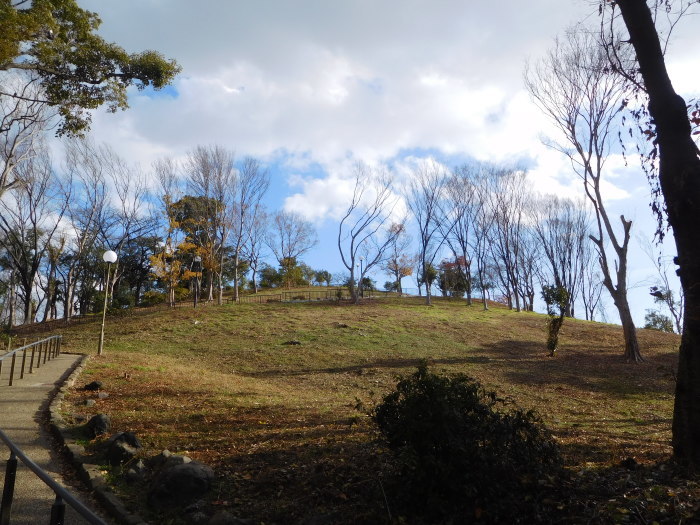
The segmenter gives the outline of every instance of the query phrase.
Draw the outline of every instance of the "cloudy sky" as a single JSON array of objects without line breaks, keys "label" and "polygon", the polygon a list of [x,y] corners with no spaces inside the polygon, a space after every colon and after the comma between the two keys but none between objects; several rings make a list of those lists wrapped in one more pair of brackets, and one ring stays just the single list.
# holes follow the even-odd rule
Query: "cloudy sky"
[{"label": "cloudy sky", "polygon": [[[260,158],[270,169],[272,179],[269,206],[301,212],[317,226],[321,243],[306,259],[311,266],[337,272],[343,270],[334,242],[337,215],[347,204],[346,181],[356,161],[389,164],[397,170],[429,156],[452,167],[471,158],[526,165],[535,189],[579,196],[581,189],[564,158],[541,145],[540,137],[549,127],[523,89],[522,72],[526,61],[541,58],[557,35],[576,22],[598,23],[595,0],[507,0],[467,3],[455,0],[248,0],[152,0],[128,1],[78,0],[81,6],[98,13],[104,22],[99,33],[133,52],[153,48],[182,64],[183,71],[172,87],[158,93],[131,93],[129,111],[117,114],[95,113],[92,135],[98,141],[107,142],[125,157],[148,168],[154,159],[165,156],[181,157],[196,145],[218,144],[234,150],[239,158],[250,155]],[[636,166],[625,168],[622,159],[612,159],[609,180],[610,207],[635,220],[637,234],[649,238],[654,226],[648,210],[648,185]],[[688,97],[700,91],[700,37],[692,35],[696,18],[688,20],[677,32],[667,58],[677,89]],[[641,258],[632,268],[632,283],[641,283],[651,271]],[[640,323],[649,302],[645,286],[639,286],[636,318]],[[376,275],[380,287],[386,278]],[[609,319],[617,321],[611,309]]]}]

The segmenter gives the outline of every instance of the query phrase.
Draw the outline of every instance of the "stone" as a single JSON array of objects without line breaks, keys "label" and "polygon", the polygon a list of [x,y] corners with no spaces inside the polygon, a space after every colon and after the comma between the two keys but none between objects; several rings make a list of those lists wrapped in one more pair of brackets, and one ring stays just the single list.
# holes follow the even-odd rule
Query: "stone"
[{"label": "stone", "polygon": [[103,385],[104,384],[100,381],[93,381],[93,382],[86,384],[83,388],[83,390],[90,391],[96,391],[101,389]]},{"label": "stone", "polygon": [[148,496],[149,504],[158,508],[183,507],[205,495],[209,490],[215,477],[214,471],[208,466],[195,461],[163,468],[153,481]]},{"label": "stone", "polygon": [[286,345],[299,345],[303,344],[299,341],[297,340],[290,340],[283,343],[281,344]]},{"label": "stone", "polygon": [[153,470],[157,470],[191,462],[191,458],[181,455],[174,454],[166,449],[159,454],[153,457],[148,460],[149,465]]},{"label": "stone", "polygon": [[106,444],[106,456],[109,464],[114,466],[126,463],[134,459],[138,453],[143,447],[136,435],[131,432],[121,432],[110,437]]},{"label": "stone", "polygon": [[98,399],[105,399],[109,397],[109,394],[106,392],[102,392],[102,391],[98,393]]},{"label": "stone", "polygon": [[146,477],[148,470],[144,462],[140,459],[131,465],[131,466],[124,474],[126,480],[131,483],[134,482],[143,481]]},{"label": "stone", "polygon": [[90,407],[94,406],[96,403],[97,402],[93,399],[86,399],[84,404],[86,405],[84,406]]},{"label": "stone", "polygon": [[632,457],[628,457],[620,462],[620,466],[621,466],[629,470],[635,470],[638,465],[637,461]]},{"label": "stone", "polygon": [[110,430],[111,426],[111,422],[109,417],[105,414],[97,414],[90,419],[87,424],[87,427],[92,437],[97,437],[106,434]]}]

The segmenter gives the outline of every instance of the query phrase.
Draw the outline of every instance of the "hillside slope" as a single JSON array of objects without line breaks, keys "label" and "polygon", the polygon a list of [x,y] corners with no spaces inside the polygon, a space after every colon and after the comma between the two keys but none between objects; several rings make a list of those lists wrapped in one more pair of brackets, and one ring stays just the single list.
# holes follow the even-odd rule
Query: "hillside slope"
[{"label": "hillside slope", "polygon": [[[222,480],[215,501],[237,515],[271,523],[288,523],[306,517],[336,513],[352,517],[347,523],[386,517],[385,503],[376,477],[385,453],[365,412],[395,385],[397,376],[410,374],[421,360],[427,359],[433,372],[465,372],[523,407],[538,410],[561,444],[567,465],[576,472],[606,469],[631,456],[641,465],[651,465],[670,456],[670,431],[678,336],[643,330],[639,332],[645,363],[629,364],[622,359],[623,345],[621,327],[575,320],[565,321],[556,358],[547,357],[544,315],[493,308],[485,313],[479,305],[468,307],[461,301],[436,300],[434,307],[425,307],[419,299],[390,299],[358,305],[327,303],[274,303],[149,310],[107,320],[104,356],[91,359],[80,384],[98,379],[110,395],[90,408],[84,406],[85,393],[77,390],[67,399],[66,411],[87,416],[101,411],[110,415],[115,429],[135,431],[152,454],[166,448],[212,465]],[[97,323],[64,328],[64,351],[95,353],[99,327]],[[137,506],[144,496],[123,486],[123,495]]]}]

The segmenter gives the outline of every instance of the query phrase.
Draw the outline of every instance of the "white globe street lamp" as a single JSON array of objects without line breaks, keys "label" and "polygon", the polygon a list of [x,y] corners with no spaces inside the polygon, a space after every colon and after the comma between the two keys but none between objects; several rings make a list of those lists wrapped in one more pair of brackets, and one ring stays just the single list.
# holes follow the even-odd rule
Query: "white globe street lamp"
[{"label": "white globe street lamp", "polygon": [[107,263],[107,275],[104,290],[104,302],[102,320],[100,337],[98,347],[98,356],[102,354],[104,339],[104,335],[106,312],[107,307],[111,265],[117,261],[117,255],[113,250],[108,250],[103,255],[103,261]]}]

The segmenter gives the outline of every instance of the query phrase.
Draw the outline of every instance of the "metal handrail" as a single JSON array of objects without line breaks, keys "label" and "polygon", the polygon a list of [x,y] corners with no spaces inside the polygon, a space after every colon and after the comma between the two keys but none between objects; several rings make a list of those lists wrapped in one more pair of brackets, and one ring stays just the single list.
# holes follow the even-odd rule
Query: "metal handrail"
[{"label": "metal handrail", "polygon": [[[2,371],[3,360],[8,359],[12,360],[8,385],[13,386],[17,355],[22,351],[22,360],[20,372],[20,379],[24,378],[26,363],[27,353],[31,348],[31,355],[29,363],[29,373],[33,372],[34,367],[38,368],[49,360],[60,355],[61,349],[62,335],[55,335],[20,347],[10,351],[0,356],[0,374]],[[38,355],[36,355],[36,366],[35,363],[35,355],[38,347]],[[42,351],[43,353],[43,361],[42,358]]]},{"label": "metal handrail", "polygon": [[60,525],[64,524],[65,503],[69,505],[91,525],[107,525],[104,521],[81,502],[66,489],[51,478],[46,472],[23,453],[1,429],[0,438],[7,446],[11,452],[7,465],[2,497],[0,504],[0,525],[6,525],[10,524],[10,518],[18,459],[55,493],[56,498],[51,508],[50,525]]}]

